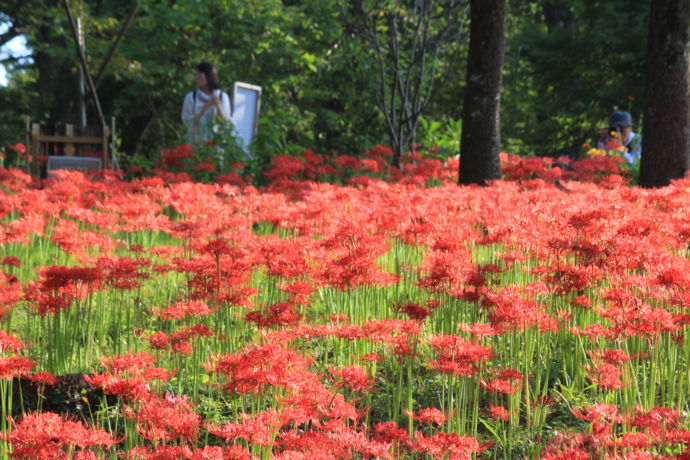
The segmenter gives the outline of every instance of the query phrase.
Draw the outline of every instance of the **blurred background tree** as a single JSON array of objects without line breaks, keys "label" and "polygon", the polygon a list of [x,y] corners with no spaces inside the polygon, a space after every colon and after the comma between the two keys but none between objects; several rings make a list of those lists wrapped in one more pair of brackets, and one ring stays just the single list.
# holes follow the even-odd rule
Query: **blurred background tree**
[{"label": "blurred background tree", "polygon": [[501,117],[503,150],[516,154],[544,156],[577,155],[582,149],[583,143],[593,143],[600,127],[606,124],[609,114],[616,110],[630,110],[636,124],[640,124],[643,102],[647,25],[649,2],[622,0],[599,1],[585,0],[565,1],[510,2],[511,12],[504,71]]},{"label": "blurred background tree", "polygon": [[[156,158],[161,148],[173,146],[185,132],[178,118],[184,94],[193,89],[194,65],[203,59],[217,64],[224,88],[229,90],[233,81],[243,81],[263,86],[260,126],[255,148],[259,155],[273,155],[311,148],[320,153],[358,154],[375,144],[389,142],[385,120],[376,103],[377,70],[371,47],[354,35],[336,0],[256,0],[248,3],[235,0],[140,0],[140,7],[98,90],[105,115],[116,117],[122,153]],[[502,150],[525,155],[577,154],[583,142],[591,142],[611,111],[630,108],[637,123],[640,119],[643,91],[648,3],[631,0],[593,0],[546,1],[510,0],[501,114]],[[0,46],[17,37],[25,37],[27,59],[3,48],[0,60],[7,70],[8,84],[0,89],[0,147],[24,140],[23,114],[43,123],[76,123],[77,57],[64,10],[58,0],[0,0]],[[456,60],[443,63],[445,73],[430,101],[417,134],[418,140],[444,142],[437,133],[448,133],[456,143],[462,108],[468,39],[453,44]],[[74,11],[82,10],[90,71],[95,74],[135,0],[70,0]],[[433,135],[424,131],[426,127],[436,127]],[[91,106],[88,120],[96,122]]]}]

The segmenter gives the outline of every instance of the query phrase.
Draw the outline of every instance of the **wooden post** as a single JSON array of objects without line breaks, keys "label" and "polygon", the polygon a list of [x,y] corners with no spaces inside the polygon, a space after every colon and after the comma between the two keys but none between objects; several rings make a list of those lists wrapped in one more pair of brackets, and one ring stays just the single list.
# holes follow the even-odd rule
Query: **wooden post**
[{"label": "wooden post", "polygon": [[30,168],[31,172],[31,176],[34,178],[38,178],[39,174],[39,170],[38,157],[40,144],[39,143],[40,129],[40,125],[37,123],[33,123],[31,126],[31,142],[29,152],[31,160]]},{"label": "wooden post", "polygon": [[109,140],[110,130],[107,126],[103,126],[103,140],[102,144],[103,152],[103,169],[110,169],[109,148]]},{"label": "wooden post", "polygon": [[[67,156],[74,156],[75,154],[75,148],[74,144],[68,143],[66,143],[63,148],[63,154]],[[73,137],[74,135],[74,125],[70,124],[67,124],[65,128],[65,136],[68,137]]]}]

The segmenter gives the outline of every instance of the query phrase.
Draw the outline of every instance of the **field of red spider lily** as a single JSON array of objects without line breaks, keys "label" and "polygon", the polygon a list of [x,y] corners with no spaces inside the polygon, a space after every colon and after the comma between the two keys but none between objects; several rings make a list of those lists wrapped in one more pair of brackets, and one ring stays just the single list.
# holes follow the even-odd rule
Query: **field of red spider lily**
[{"label": "field of red spider lily", "polygon": [[21,171],[0,169],[0,449],[9,458],[257,459],[468,459],[472,458],[615,459],[690,458],[690,342],[684,337],[690,323],[690,179],[653,191],[628,186],[609,159],[595,159],[556,169],[545,160],[504,157],[505,180],[486,187],[456,187],[457,165],[422,159],[406,163],[388,183],[365,174],[350,174],[347,186],[310,181],[309,175],[334,174],[339,163],[361,173],[379,168],[378,159],[338,160],[326,170],[327,163],[307,154],[301,159],[279,158],[269,173],[273,183],[261,189],[239,185],[239,175],[217,184],[196,183],[173,173],[125,181],[107,173],[94,182],[75,172],[57,172],[54,179],[33,182]]}]

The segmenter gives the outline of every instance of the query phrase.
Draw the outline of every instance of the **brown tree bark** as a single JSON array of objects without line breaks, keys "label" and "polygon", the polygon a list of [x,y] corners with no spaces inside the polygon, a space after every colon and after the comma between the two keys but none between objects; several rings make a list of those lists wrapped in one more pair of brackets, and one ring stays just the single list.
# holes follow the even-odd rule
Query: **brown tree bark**
[{"label": "brown tree bark", "polygon": [[690,129],[690,89],[688,79],[688,52],[690,25],[690,0],[652,0],[650,13],[647,58],[640,184],[646,187],[656,187],[668,185],[670,180],[683,177],[689,167]]},{"label": "brown tree bark", "polygon": [[463,119],[461,143],[461,162],[459,183],[464,184],[485,184],[491,180],[500,178],[499,147],[500,143],[499,116],[503,61],[505,52],[507,0],[471,0],[470,5],[471,22],[469,52],[463,108]]}]

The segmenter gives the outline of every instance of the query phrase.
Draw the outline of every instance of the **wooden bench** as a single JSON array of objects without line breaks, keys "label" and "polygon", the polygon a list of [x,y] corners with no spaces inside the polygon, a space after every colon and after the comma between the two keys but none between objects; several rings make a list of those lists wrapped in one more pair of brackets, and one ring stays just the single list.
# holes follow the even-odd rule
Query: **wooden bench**
[{"label": "wooden bench", "polygon": [[[32,123],[30,126],[28,151],[31,156],[30,173],[32,177],[39,178],[41,174],[39,155],[43,155],[52,158],[63,156],[72,158],[70,162],[62,161],[59,169],[88,169],[78,163],[80,158],[92,160],[82,162],[92,165],[95,157],[85,156],[86,148],[102,152],[102,161],[99,168],[87,168],[91,169],[108,169],[112,167],[109,148],[110,136],[110,127],[90,126],[81,127],[69,124],[65,125],[63,129],[42,126],[38,123]],[[45,173],[49,173],[48,166]]]}]

